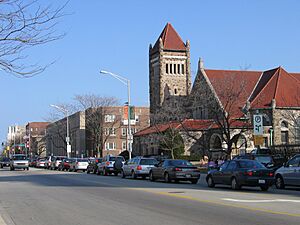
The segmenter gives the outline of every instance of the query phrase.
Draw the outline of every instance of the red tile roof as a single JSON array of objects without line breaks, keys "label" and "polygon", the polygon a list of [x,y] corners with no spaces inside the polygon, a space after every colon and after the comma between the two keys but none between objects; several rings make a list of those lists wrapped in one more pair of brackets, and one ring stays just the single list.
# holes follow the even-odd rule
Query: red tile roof
[{"label": "red tile roof", "polygon": [[185,121],[180,122],[176,121],[172,121],[168,123],[162,124],[153,125],[153,126],[146,128],[134,134],[134,136],[141,136],[150,134],[155,133],[159,133],[164,132],[169,129],[176,129],[180,130],[185,129],[191,131],[195,131],[206,130],[210,128],[215,128],[216,126],[212,120],[201,120],[187,119],[183,120]]},{"label": "red tile roof", "polygon": [[276,107],[299,107],[300,105],[299,95],[300,91],[300,85],[299,76],[296,74],[291,75],[282,68],[278,66],[278,68],[264,72],[260,79],[256,88],[252,94],[249,99],[251,103],[251,108],[264,108],[271,107],[272,99],[275,99],[276,103]]},{"label": "red tile roof", "polygon": [[173,50],[186,50],[186,47],[184,43],[178,34],[170,23],[167,23],[165,27],[159,37],[154,46],[154,49],[158,49],[159,43],[159,39],[161,38],[163,43],[164,49]]},{"label": "red tile roof", "polygon": [[[258,71],[247,71],[225,70],[215,70],[205,69],[205,72],[211,83],[218,97],[226,111],[231,114],[230,118],[238,117],[242,116],[241,108],[246,104],[247,100],[255,86],[262,72]],[[232,99],[229,98],[232,97]]]}]

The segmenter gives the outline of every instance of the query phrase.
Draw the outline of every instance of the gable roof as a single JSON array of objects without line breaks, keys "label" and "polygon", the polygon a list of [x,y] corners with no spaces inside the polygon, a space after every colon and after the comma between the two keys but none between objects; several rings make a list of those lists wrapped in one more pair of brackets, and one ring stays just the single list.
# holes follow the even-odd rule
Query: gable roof
[{"label": "gable roof", "polygon": [[[204,69],[205,72],[218,97],[226,111],[230,111],[233,117],[238,117],[242,116],[242,110],[241,112],[242,107],[246,104],[247,100],[254,88],[262,72],[258,71],[248,71],[226,70],[220,70]],[[230,95],[234,98],[233,94],[238,95],[235,99],[230,100]],[[235,92],[232,91],[235,90]]]},{"label": "gable roof", "polygon": [[282,67],[279,67],[274,69],[266,71],[263,73],[255,89],[249,99],[252,108],[266,108],[271,107],[272,100],[275,99],[276,107],[299,107],[300,103],[298,97],[300,90],[300,85],[299,74],[294,74],[292,75],[285,71]]},{"label": "gable roof", "polygon": [[186,50],[186,47],[184,43],[181,38],[170,23],[167,23],[159,37],[154,46],[154,49],[158,49],[159,45],[159,39],[161,38],[162,40],[164,49],[171,50]]}]

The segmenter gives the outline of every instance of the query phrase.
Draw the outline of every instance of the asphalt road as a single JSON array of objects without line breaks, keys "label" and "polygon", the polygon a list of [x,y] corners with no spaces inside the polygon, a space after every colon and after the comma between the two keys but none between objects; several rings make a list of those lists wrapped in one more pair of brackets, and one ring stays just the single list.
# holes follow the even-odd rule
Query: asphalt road
[{"label": "asphalt road", "polygon": [[28,171],[10,171],[6,168],[0,170],[0,224],[33,225],[72,225],[156,225],[226,225],[300,225],[300,189],[279,190],[271,189],[266,193],[257,188],[250,188],[239,191],[233,191],[227,187],[207,188],[203,176],[200,182],[195,185],[185,183],[177,184],[173,183],[169,184],[161,182],[151,182],[147,180],[140,180],[124,179],[113,176],[104,177],[91,174],[50,171],[39,169],[32,169]]}]

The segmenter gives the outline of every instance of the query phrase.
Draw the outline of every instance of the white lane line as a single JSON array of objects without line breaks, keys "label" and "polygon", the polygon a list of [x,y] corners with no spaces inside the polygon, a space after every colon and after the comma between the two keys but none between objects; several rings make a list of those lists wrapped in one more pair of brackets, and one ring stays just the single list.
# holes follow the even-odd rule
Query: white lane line
[{"label": "white lane line", "polygon": [[1,215],[0,216],[0,225],[6,225],[6,224],[3,219]]},{"label": "white lane line", "polygon": [[251,203],[263,203],[280,202],[287,202],[296,203],[300,203],[300,200],[286,199],[274,199],[258,200],[253,200],[239,199],[225,198],[220,199],[222,200],[234,202]]}]

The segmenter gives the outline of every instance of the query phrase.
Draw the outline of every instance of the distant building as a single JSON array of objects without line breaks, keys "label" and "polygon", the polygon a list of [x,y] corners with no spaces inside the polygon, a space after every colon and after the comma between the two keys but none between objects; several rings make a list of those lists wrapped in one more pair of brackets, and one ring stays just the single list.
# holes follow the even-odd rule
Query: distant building
[{"label": "distant building", "polygon": [[[90,108],[83,112],[78,112],[69,116],[69,117],[71,152],[71,157],[77,157],[104,156],[108,154],[117,155],[123,151],[127,150],[127,146],[128,120],[127,122],[128,114],[128,110],[127,106],[110,106],[106,107]],[[48,125],[47,130],[47,155],[67,155],[66,146],[66,118],[64,118]],[[149,107],[131,107],[130,119],[132,134],[149,126]],[[132,145],[132,141],[130,141],[129,145]]]},{"label": "distant building", "polygon": [[7,146],[9,146],[10,154],[12,154],[18,152],[19,152],[19,150],[23,150],[23,146],[22,149],[21,148],[21,144],[23,144],[24,143],[23,138],[25,134],[25,126],[15,125],[14,126],[10,126],[8,127],[7,140]]},{"label": "distant building", "polygon": [[37,155],[42,157],[46,156],[46,144],[45,146],[46,127],[48,126],[49,122],[29,122],[26,126],[26,135],[24,139],[25,143],[26,150],[28,150],[29,151],[27,153],[31,156],[35,156]]}]

